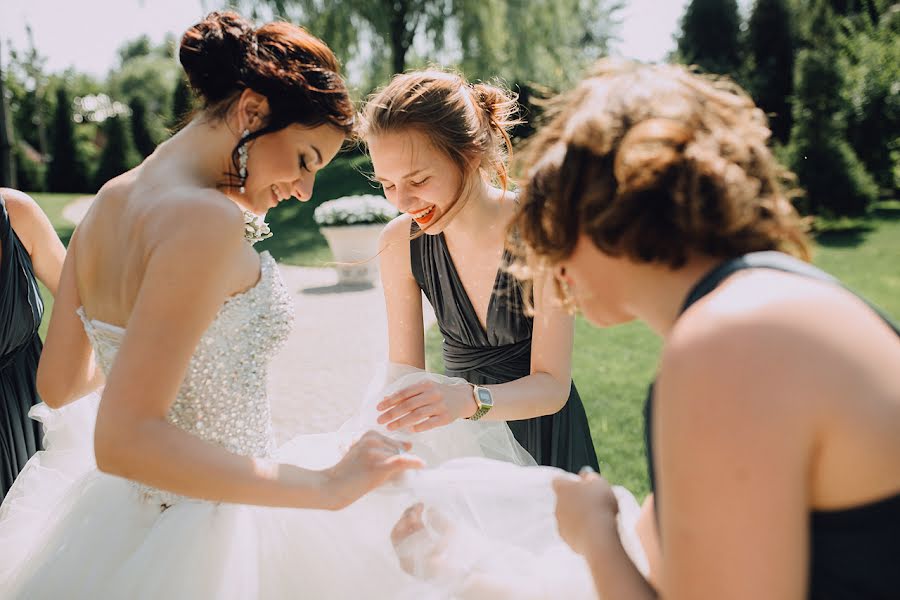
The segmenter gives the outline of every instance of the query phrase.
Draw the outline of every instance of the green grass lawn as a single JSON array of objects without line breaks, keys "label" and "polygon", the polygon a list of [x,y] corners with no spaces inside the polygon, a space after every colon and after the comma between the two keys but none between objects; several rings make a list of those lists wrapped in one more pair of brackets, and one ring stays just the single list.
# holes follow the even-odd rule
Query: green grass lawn
[{"label": "green grass lawn", "polygon": [[[642,323],[633,323],[603,330],[593,327],[579,316],[576,325],[573,376],[585,405],[602,471],[612,482],[624,485],[641,497],[649,490],[644,455],[642,411],[647,387],[653,376],[661,345],[657,337]],[[830,231],[817,239],[815,264],[842,280],[845,284],[882,308],[895,318],[900,318],[900,207],[880,210],[864,227],[846,231]],[[431,370],[443,371],[440,332],[434,326],[427,334],[427,362]]]},{"label": "green grass lawn", "polygon": [[[603,330],[594,328],[581,318],[577,320],[573,375],[586,406],[602,470],[612,481],[626,486],[642,497],[648,488],[644,457],[641,413],[647,386],[653,375],[660,347],[660,341],[642,324],[634,323]],[[815,263],[841,280],[895,317],[900,317],[900,202],[882,204],[872,218],[865,221],[854,221],[853,228],[830,227],[818,236]],[[268,219],[275,235],[257,246],[269,250],[280,262],[319,267],[331,259],[326,243],[312,220],[312,211],[323,201],[345,195],[372,192],[372,186],[363,173],[370,168],[367,158],[358,155],[337,160],[318,175],[313,200],[307,203],[286,202],[269,213]],[[75,228],[62,217],[62,208],[78,195],[32,194],[50,217],[65,244]],[[441,336],[436,327],[427,333],[427,362],[431,370],[442,371]],[[45,334],[53,299],[42,289],[47,309],[42,329]]]}]

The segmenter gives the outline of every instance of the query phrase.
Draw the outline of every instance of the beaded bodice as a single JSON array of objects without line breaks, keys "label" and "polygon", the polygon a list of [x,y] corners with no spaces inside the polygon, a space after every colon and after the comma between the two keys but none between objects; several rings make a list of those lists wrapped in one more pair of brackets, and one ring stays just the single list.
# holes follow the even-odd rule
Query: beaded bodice
[{"label": "beaded bodice", "polygon": [[[272,449],[272,434],[269,402],[266,395],[267,367],[269,361],[288,336],[293,323],[293,302],[281,279],[275,262],[269,253],[263,251],[260,255],[261,271],[260,280],[255,286],[226,300],[216,317],[202,336],[192,357],[176,398],[168,413],[168,420],[174,425],[204,440],[218,445],[235,454],[258,457],[267,455]],[[125,329],[88,318],[82,308],[78,310],[100,366],[106,375],[110,371],[125,333]]]}]

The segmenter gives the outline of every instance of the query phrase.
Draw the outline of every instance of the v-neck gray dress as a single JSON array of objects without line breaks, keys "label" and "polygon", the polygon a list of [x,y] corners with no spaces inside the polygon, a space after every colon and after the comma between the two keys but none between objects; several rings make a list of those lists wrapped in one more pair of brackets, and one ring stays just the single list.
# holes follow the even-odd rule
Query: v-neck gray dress
[{"label": "v-neck gray dress", "polygon": [[27,416],[31,407],[40,402],[36,387],[36,373],[42,345],[38,332],[44,309],[30,257],[11,226],[5,204],[0,196],[0,246],[2,253],[0,260],[0,345],[0,502],[30,457],[41,448],[41,425]]},{"label": "v-neck gray dress", "polygon": [[[443,340],[443,353],[446,375],[463,378],[473,384],[486,385],[506,383],[530,375],[533,320],[525,314],[521,286],[507,268],[512,257],[505,251],[495,282],[487,313],[487,329],[482,326],[457,272],[442,232],[436,235],[420,235],[410,240],[412,274],[434,309]],[[586,465],[599,469],[587,419],[581,399],[573,382],[567,402],[560,411],[552,415],[508,422],[510,428],[519,443],[542,465],[552,466],[575,472]],[[415,235],[419,229],[413,222],[411,234]]]}]

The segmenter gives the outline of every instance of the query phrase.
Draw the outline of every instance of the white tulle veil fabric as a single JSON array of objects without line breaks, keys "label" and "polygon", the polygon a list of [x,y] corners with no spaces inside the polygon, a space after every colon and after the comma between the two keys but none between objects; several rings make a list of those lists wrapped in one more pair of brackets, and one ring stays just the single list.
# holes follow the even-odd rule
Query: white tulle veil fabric
[{"label": "white tulle veil fabric", "polygon": [[[461,421],[420,434],[405,434],[428,467],[379,488],[341,512],[277,509],[186,500],[164,510],[141,498],[132,482],[97,472],[93,459],[92,432],[99,397],[92,395],[61,411],[33,409],[46,428],[45,448],[26,468],[0,508],[0,598],[185,598],[417,598],[512,598],[521,599],[596,598],[588,566],[560,540],[556,527],[552,479],[572,476],[554,468],[536,466],[503,423]],[[357,413],[336,432],[297,436],[275,452],[276,459],[312,469],[333,465],[356,438],[369,429],[378,429],[375,406],[389,393],[426,378],[450,384],[462,382],[402,365],[388,364],[375,376]],[[639,506],[628,492],[618,488],[620,533],[628,553],[644,573],[647,563],[633,532]],[[423,504],[421,529],[395,548],[390,538],[392,528],[408,507]]]}]

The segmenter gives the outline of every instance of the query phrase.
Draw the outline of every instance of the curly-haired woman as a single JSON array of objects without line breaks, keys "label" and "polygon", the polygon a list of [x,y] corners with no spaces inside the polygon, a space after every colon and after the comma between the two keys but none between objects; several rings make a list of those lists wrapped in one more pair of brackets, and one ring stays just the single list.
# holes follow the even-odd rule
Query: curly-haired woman
[{"label": "curly-haired woman", "polygon": [[662,553],[652,561],[655,591],[624,556],[615,527],[616,503],[605,480],[594,474],[557,481],[559,532],[588,560],[603,598],[803,598],[890,598],[900,589],[900,372],[900,342],[896,325],[825,273],[807,264],[809,249],[802,222],[790,204],[784,173],[767,146],[769,132],[763,112],[736,86],[698,76],[684,68],[605,61],[559,104],[555,116],[531,144],[517,227],[534,268],[554,268],[562,289],[592,323],[605,327],[640,318],[665,340],[657,377],[646,404],[646,434],[657,525],[645,539],[648,550],[658,541]]}]

